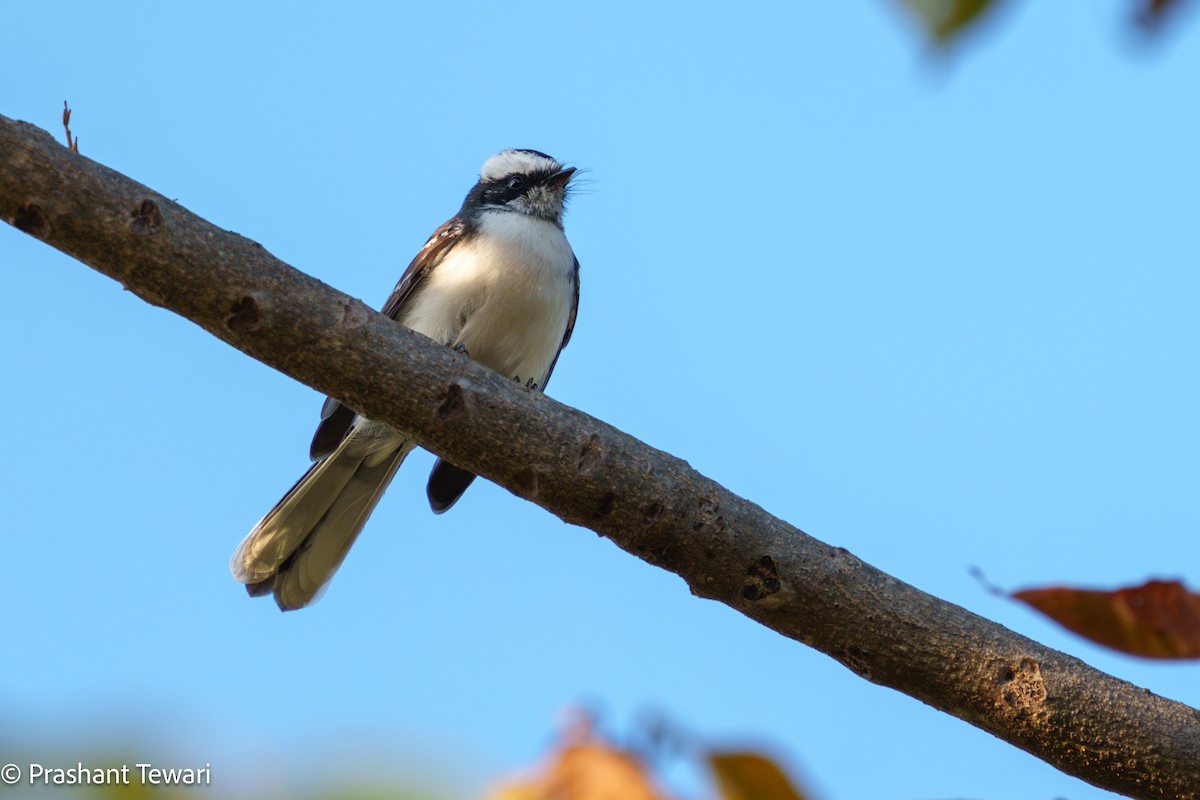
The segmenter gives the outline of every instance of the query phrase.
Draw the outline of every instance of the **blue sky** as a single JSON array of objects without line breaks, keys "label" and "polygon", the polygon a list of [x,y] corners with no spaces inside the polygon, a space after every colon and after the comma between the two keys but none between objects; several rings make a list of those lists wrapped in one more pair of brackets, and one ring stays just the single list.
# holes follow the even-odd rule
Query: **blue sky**
[{"label": "blue sky", "polygon": [[[1112,587],[1156,576],[1196,579],[1200,434],[1197,360],[1200,25],[1187,18],[1158,45],[1145,48],[1123,30],[1127,3],[1017,3],[946,61],[937,59],[889,3],[780,3],[751,11],[703,2],[681,11],[620,2],[587,9],[554,4],[156,6],[152,12],[69,2],[7,9],[0,113],[58,131],[62,100],[70,100],[82,153],[141,181],[338,288],[378,306],[425,237],[457,208],[486,157],[503,146],[534,147],[590,171],[591,187],[574,198],[566,228],[584,269],[578,327],[556,370],[551,394],[676,455],[779,516],[909,582],[1157,692],[1198,705],[1196,666],[1148,664],[1103,651],[984,591],[967,573],[973,564],[1007,587],[1063,583]],[[687,593],[684,583],[482,481],[446,516],[430,515],[422,491],[431,456],[411,456],[322,602],[295,615],[247,598],[227,573],[230,551],[304,468],[321,398],[62,255],[6,227],[0,234],[8,312],[0,318],[7,454],[1,466],[7,548],[0,600],[10,629],[0,677],[1,749],[68,762],[97,748],[210,764],[222,797],[291,791],[344,775],[401,775],[464,797],[543,752],[562,706],[592,700],[621,732],[644,710],[661,710],[715,743],[769,742],[826,797],[1108,797],[959,721],[853,675],[832,660]]]}]

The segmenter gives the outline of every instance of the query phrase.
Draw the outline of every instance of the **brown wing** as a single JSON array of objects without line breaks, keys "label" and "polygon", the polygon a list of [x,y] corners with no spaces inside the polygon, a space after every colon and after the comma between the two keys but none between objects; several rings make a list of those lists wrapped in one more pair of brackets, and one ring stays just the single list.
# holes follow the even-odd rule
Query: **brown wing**
[{"label": "brown wing", "polygon": [[[423,283],[429,272],[441,262],[449,250],[465,234],[467,226],[461,219],[454,218],[441,225],[427,241],[408,266],[381,310],[383,314],[393,319],[398,319],[403,308]],[[355,413],[333,397],[328,397],[322,409],[321,421],[314,435],[310,448],[310,457],[315,461],[326,457],[334,451],[349,431],[353,423]]]},{"label": "brown wing", "polygon": [[[469,472],[439,458],[432,469],[427,485],[427,494],[432,510],[439,515],[453,506],[470,485],[476,476]],[[575,258],[573,281],[574,287],[572,305],[567,325],[561,345],[538,390],[544,391],[559,356],[570,340],[576,320],[579,302],[579,262]]]},{"label": "brown wing", "polygon": [[384,315],[396,319],[406,303],[434,267],[442,261],[451,247],[459,241],[467,229],[467,224],[459,218],[453,218],[439,227],[423,246],[408,267],[381,310]]}]

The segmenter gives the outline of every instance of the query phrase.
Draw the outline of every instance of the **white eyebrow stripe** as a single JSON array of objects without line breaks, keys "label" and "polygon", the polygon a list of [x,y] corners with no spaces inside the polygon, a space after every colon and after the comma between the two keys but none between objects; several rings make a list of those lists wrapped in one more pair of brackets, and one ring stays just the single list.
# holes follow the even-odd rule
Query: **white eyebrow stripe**
[{"label": "white eyebrow stripe", "polygon": [[528,151],[510,149],[506,149],[489,158],[484,164],[481,170],[480,177],[482,181],[491,181],[513,174],[526,174],[544,171],[558,172],[562,168],[560,163],[551,158]]}]

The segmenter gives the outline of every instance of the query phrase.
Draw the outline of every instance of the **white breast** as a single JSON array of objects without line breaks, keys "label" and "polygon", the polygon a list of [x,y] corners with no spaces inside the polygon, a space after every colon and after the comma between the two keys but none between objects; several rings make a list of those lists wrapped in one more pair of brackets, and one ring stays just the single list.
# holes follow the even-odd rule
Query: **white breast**
[{"label": "white breast", "polygon": [[519,213],[499,210],[484,212],[479,231],[471,240],[458,244],[433,271],[399,322],[436,340],[451,345],[463,344],[472,358],[508,377],[542,384],[564,337],[573,300],[574,256],[562,230],[551,222]]}]

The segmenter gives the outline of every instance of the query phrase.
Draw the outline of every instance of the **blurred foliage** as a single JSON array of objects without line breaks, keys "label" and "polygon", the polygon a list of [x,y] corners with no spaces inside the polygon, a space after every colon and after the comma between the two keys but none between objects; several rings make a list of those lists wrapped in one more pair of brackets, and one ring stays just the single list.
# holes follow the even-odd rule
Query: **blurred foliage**
[{"label": "blurred foliage", "polygon": [[[561,732],[545,757],[536,765],[504,779],[486,794],[486,800],[804,800],[808,798],[775,759],[755,748],[725,749],[712,747],[699,736],[659,715],[648,716],[630,730],[629,744],[619,744],[614,737],[600,732],[591,713],[569,708]],[[449,800],[449,794],[405,784],[404,778],[368,777],[353,772],[340,774],[338,766],[316,765],[317,773],[289,775],[284,781],[247,786],[238,784],[222,764],[211,765],[211,785],[175,786],[143,784],[134,765],[141,763],[177,768],[186,765],[187,759],[127,742],[35,752],[29,747],[0,739],[0,764],[18,764],[23,770],[22,780],[14,789],[15,798],[66,797],[99,800],[214,800],[221,798],[253,798],[289,800]],[[29,764],[69,770],[81,764],[88,770],[128,767],[129,782],[104,785],[28,785]],[[680,767],[697,777],[706,789],[701,795],[672,793],[665,788],[665,767]],[[228,765],[232,773],[245,775],[246,764]],[[0,786],[0,798],[13,790]]]},{"label": "blurred foliage", "polygon": [[435,795],[422,791],[391,786],[357,787],[352,785],[345,788],[333,788],[308,796],[312,800],[447,800],[446,795]]},{"label": "blurred foliage", "polygon": [[597,733],[592,715],[582,710],[570,709],[565,716],[567,724],[558,742],[543,763],[520,776],[505,780],[487,795],[488,800],[606,800],[611,797],[626,800],[666,800],[666,795],[656,786],[644,759],[632,751],[620,748]]},{"label": "blurred foliage", "polygon": [[1148,30],[1154,30],[1161,26],[1170,16],[1174,12],[1186,4],[1182,0],[1142,0],[1138,4],[1140,8],[1135,15],[1135,20],[1144,28]]},{"label": "blurred foliage", "polygon": [[[576,712],[572,723],[543,762],[521,776],[508,779],[487,795],[488,800],[672,800],[655,775],[654,764],[662,761],[653,754],[622,747],[598,732],[590,716]],[[688,746],[678,754],[706,765],[713,779],[711,796],[723,800],[805,800],[805,796],[774,759],[758,751],[718,751],[699,744],[696,738],[675,729],[668,738],[675,743],[688,742]],[[662,741],[661,724],[648,739]]]},{"label": "blurred foliage", "polygon": [[990,0],[900,0],[901,4],[915,14],[935,41],[945,43],[965,30],[987,9],[997,4]]},{"label": "blurred foliage", "polygon": [[[916,18],[929,37],[938,45],[946,45],[956,40],[963,34],[976,28],[979,22],[987,16],[986,12],[992,11],[1005,4],[1002,0],[895,0],[908,12]],[[1133,0],[1132,5],[1131,24],[1147,32],[1155,32],[1161,29],[1166,21],[1174,17],[1176,12],[1186,4],[1184,0]]]},{"label": "blurred foliage", "polygon": [[667,796],[653,784],[653,780],[644,764],[635,756],[601,740],[567,742],[552,755],[547,764],[530,777],[503,785],[490,795],[491,800],[605,800],[610,797],[625,800],[663,800]]},{"label": "blurred foliage", "polygon": [[707,755],[709,763],[716,778],[723,800],[806,800],[798,790],[776,762],[758,752],[712,752]]}]

